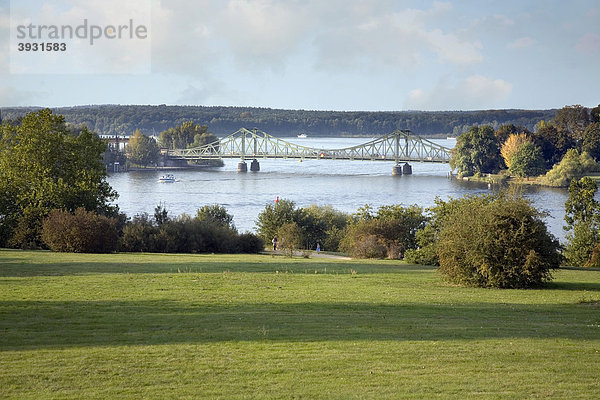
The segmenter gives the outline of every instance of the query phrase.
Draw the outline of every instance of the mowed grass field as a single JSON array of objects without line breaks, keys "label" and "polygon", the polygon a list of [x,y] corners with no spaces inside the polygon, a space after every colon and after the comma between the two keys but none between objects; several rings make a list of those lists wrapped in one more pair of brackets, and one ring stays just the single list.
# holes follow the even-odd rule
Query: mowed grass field
[{"label": "mowed grass field", "polygon": [[288,259],[266,255],[180,255],[134,254],[84,255],[0,250],[0,399],[111,399],[120,398],[143,399],[256,399],[267,398],[298,399],[520,399],[525,398],[600,399],[600,271],[565,269],[554,272],[555,280],[545,288],[533,290],[499,290],[466,288],[445,284],[434,268],[386,261],[311,259]]}]

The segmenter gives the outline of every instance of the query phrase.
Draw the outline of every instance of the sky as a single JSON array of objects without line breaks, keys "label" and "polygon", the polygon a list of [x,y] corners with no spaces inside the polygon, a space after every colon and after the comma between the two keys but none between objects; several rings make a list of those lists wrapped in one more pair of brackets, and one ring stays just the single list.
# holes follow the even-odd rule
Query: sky
[{"label": "sky", "polygon": [[[0,0],[0,106],[67,106],[97,104],[149,104],[264,107],[288,109],[390,111],[414,110],[545,109],[580,104],[590,107],[600,104],[600,0],[479,0],[475,1],[331,0],[104,0],[100,2],[79,0]],[[30,37],[18,38],[17,26],[50,24],[80,26],[84,20],[106,29],[132,20],[148,29],[145,37],[111,39],[99,38],[93,46],[82,39],[52,39],[69,45],[65,52],[17,52],[18,43],[41,42]]]}]

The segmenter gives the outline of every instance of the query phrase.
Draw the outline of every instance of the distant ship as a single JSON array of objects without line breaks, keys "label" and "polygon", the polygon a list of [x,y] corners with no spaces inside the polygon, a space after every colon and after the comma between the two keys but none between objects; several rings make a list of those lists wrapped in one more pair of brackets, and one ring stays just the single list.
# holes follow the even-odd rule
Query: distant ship
[{"label": "distant ship", "polygon": [[303,133],[296,136],[299,138],[307,138],[307,134]]},{"label": "distant ship", "polygon": [[449,136],[445,139],[450,140],[456,140],[456,137],[451,137]]}]

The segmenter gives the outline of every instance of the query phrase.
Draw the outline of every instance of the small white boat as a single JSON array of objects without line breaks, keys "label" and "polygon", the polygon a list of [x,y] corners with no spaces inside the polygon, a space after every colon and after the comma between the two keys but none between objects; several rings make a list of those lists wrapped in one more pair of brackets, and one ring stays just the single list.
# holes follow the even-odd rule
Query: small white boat
[{"label": "small white boat", "polygon": [[175,182],[175,178],[173,174],[165,174],[167,175],[163,175],[157,180],[160,182]]},{"label": "small white boat", "polygon": [[456,137],[451,137],[449,136],[445,139],[450,140],[456,140]]},{"label": "small white boat", "polygon": [[307,138],[307,134],[303,133],[296,136],[299,138]]}]

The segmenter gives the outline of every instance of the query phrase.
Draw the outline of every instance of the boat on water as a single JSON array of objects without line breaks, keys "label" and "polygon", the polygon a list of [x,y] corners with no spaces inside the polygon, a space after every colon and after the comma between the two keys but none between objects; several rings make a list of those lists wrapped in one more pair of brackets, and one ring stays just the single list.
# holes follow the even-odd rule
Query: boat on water
[{"label": "boat on water", "polygon": [[173,174],[165,174],[167,175],[163,175],[157,180],[160,182],[175,182],[175,178]]},{"label": "boat on water", "polygon": [[307,138],[307,134],[303,133],[302,134],[298,134],[297,137],[300,138]]},{"label": "boat on water", "polygon": [[456,137],[451,137],[449,136],[445,139],[450,140],[456,140]]}]

